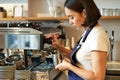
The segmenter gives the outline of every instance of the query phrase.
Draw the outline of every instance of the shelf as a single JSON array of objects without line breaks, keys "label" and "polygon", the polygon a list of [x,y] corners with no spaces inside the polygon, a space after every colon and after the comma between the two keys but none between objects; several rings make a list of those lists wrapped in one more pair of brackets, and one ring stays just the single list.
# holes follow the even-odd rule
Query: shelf
[{"label": "shelf", "polygon": [[120,19],[120,16],[102,16],[101,19]]},{"label": "shelf", "polygon": [[19,18],[1,18],[0,20],[5,20],[5,21],[9,20],[7,21],[12,20],[67,20],[69,18],[65,17],[31,17],[23,18],[25,17],[21,18],[23,17]]},{"label": "shelf", "polygon": [[[67,20],[69,19],[65,16],[63,17],[31,17],[23,18],[25,17],[21,18],[22,17],[18,18],[2,18],[0,19],[1,21],[4,20],[8,21],[11,20],[28,20],[28,21],[32,20],[30,21],[35,20]],[[107,19],[120,19],[120,16],[102,16],[101,18],[102,20]]]},{"label": "shelf", "polygon": [[26,20],[67,20],[69,18],[65,17],[30,17],[26,18]]},{"label": "shelf", "polygon": [[17,20],[26,20],[26,18],[22,17],[19,17],[15,18],[1,18],[0,21],[9,21],[9,20],[11,21],[14,20],[12,21]]}]

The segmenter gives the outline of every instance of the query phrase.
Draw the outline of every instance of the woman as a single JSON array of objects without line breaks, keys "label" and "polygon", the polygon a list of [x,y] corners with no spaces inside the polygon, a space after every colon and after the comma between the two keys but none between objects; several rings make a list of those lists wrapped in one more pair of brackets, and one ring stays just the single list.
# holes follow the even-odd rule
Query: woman
[{"label": "woman", "polygon": [[58,42],[57,36],[54,34],[50,34],[52,35],[48,36],[53,38],[53,45],[57,47],[61,52],[65,53],[67,57],[70,57],[71,62],[66,61],[68,60],[63,60],[54,68],[61,70],[69,70],[68,75],[68,79],[71,80],[104,80],[105,78],[106,68],[107,56],[109,52],[110,46],[108,37],[104,29],[98,22],[101,16],[99,11],[96,5],[93,0],[66,0],[65,5],[65,13],[67,17],[68,15],[69,21],[74,27],[78,29],[82,27],[84,30],[84,32],[82,37],[78,42],[75,47],[72,51],[68,50],[61,46]]}]

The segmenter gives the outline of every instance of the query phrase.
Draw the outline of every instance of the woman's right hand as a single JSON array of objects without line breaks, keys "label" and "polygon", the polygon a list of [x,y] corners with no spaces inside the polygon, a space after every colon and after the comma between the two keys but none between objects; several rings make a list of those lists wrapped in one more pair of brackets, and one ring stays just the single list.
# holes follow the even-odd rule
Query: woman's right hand
[{"label": "woman's right hand", "polygon": [[71,51],[70,49],[66,49],[65,47],[60,44],[59,45],[59,40],[57,39],[61,36],[58,34],[51,33],[49,34],[48,34],[44,37],[47,38],[52,38],[52,45],[57,48],[60,52],[65,53],[67,54],[65,54],[67,58],[68,57],[69,59]]},{"label": "woman's right hand", "polygon": [[52,38],[52,45],[56,46],[59,45],[59,39],[58,41],[59,35],[57,34],[52,33],[48,34],[44,37],[47,38]]}]

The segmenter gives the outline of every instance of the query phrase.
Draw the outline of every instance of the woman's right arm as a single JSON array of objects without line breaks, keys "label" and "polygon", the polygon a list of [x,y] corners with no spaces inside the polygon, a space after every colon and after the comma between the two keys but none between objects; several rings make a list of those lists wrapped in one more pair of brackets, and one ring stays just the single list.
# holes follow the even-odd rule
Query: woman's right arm
[{"label": "woman's right arm", "polygon": [[60,52],[68,58],[70,57],[71,50],[69,49],[67,49],[63,46],[59,44],[59,42],[58,37],[60,36],[53,33],[47,35],[44,37],[48,38],[52,38],[52,45],[57,48]]},{"label": "woman's right arm", "polygon": [[70,56],[71,50],[69,49],[67,49],[63,46],[59,44],[55,45],[52,46],[56,46],[57,49],[64,55],[68,58],[70,58]]}]

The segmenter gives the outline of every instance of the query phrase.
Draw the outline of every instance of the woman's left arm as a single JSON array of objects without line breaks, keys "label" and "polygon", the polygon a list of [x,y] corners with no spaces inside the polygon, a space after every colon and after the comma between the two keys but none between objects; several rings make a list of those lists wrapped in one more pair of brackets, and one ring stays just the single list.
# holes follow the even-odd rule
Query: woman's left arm
[{"label": "woman's left arm", "polygon": [[91,71],[89,70],[81,69],[77,67],[73,66],[69,67],[71,71],[72,70],[73,71],[84,79],[87,80],[104,80],[106,71],[106,67],[107,57],[107,52],[97,51],[93,51],[91,52],[92,56],[91,55],[92,59],[92,70]]},{"label": "woman's left arm", "polygon": [[92,59],[92,71],[94,75],[94,79],[95,78],[94,80],[106,80],[103,78],[105,78],[106,70],[107,56],[107,52],[101,51],[93,51],[91,52],[92,56],[91,55]]},{"label": "woman's left arm", "polygon": [[65,60],[61,63],[56,66],[57,69],[62,70],[66,69],[71,70],[85,80],[104,80],[106,71],[106,67],[107,57],[107,52],[99,51],[93,51],[91,52],[92,56],[91,55],[92,59],[92,70],[87,70],[77,67],[66,61]]}]

